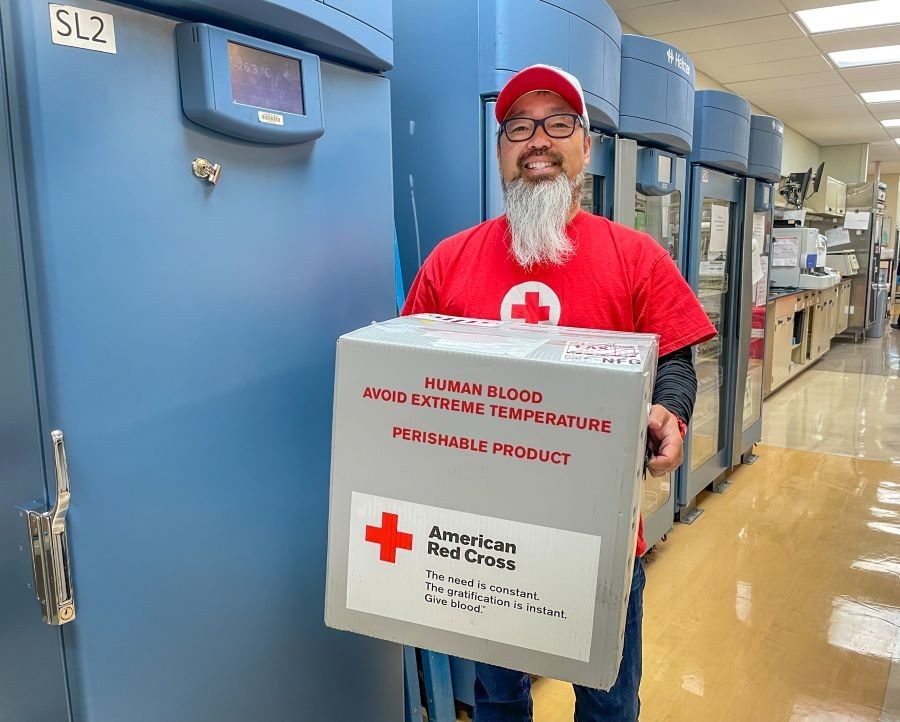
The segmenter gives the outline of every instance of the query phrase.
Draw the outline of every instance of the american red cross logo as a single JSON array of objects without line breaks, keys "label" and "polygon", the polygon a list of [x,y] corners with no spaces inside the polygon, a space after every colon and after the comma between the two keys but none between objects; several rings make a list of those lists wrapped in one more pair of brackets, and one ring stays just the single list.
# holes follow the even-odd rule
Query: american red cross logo
[{"label": "american red cross logo", "polygon": [[385,562],[396,563],[396,549],[413,550],[413,534],[398,531],[398,515],[383,511],[381,527],[366,525],[366,541],[380,545],[380,560]]},{"label": "american red cross logo", "polygon": [[559,298],[552,288],[541,282],[531,281],[516,285],[506,294],[501,304],[500,316],[503,321],[523,321],[529,324],[543,324],[558,325],[561,313],[561,304]]}]

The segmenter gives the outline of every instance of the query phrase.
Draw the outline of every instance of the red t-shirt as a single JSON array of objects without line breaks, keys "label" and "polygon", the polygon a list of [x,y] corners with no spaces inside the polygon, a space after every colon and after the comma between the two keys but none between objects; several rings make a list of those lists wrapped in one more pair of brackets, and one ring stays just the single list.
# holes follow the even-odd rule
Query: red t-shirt
[{"label": "red t-shirt", "polygon": [[[539,265],[526,272],[511,255],[507,220],[504,215],[447,238],[438,245],[420,269],[407,298],[402,314],[432,313],[493,320],[511,320],[585,328],[658,334],[661,356],[714,337],[715,330],[698,301],[666,251],[651,236],[582,211],[567,225],[567,233],[573,244],[573,254],[564,265]],[[646,550],[641,521],[636,552],[641,556]]]}]

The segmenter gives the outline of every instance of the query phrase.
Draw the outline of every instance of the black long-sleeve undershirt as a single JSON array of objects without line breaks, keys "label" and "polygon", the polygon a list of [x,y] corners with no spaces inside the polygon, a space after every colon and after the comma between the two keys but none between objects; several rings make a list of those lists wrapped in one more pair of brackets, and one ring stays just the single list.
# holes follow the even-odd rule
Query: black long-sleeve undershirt
[{"label": "black long-sleeve undershirt", "polygon": [[656,379],[652,397],[652,403],[661,405],[688,423],[692,415],[697,391],[697,379],[690,347],[686,347],[659,358]]}]

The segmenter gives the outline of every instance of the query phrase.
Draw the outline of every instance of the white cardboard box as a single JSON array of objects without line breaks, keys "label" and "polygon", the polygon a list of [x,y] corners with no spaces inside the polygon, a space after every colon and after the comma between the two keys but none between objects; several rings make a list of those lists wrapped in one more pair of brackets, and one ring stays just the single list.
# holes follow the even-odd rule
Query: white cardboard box
[{"label": "white cardboard box", "polygon": [[419,315],[376,324],[343,336],[338,343],[334,419],[325,623],[336,628],[600,688],[613,685],[622,653],[625,617],[634,559],[649,406],[657,359],[656,336]]}]

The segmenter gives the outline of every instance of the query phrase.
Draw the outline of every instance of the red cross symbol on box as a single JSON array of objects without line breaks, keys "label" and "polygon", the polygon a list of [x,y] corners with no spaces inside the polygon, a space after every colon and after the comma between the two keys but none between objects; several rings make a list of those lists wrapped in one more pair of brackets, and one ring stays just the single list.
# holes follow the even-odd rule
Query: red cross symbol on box
[{"label": "red cross symbol on box", "polygon": [[383,511],[381,527],[366,525],[366,541],[380,545],[380,561],[396,563],[396,549],[413,550],[413,534],[398,531],[398,515]]},{"label": "red cross symbol on box", "polygon": [[540,305],[540,293],[536,291],[525,293],[525,304],[513,304],[511,314],[513,319],[525,320],[526,323],[537,324],[550,319],[550,305]]}]

